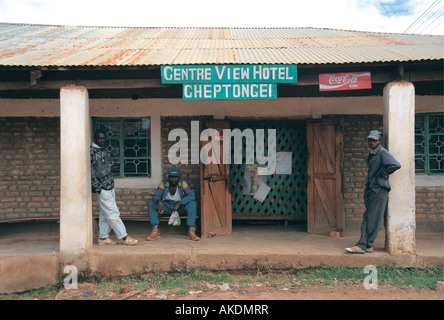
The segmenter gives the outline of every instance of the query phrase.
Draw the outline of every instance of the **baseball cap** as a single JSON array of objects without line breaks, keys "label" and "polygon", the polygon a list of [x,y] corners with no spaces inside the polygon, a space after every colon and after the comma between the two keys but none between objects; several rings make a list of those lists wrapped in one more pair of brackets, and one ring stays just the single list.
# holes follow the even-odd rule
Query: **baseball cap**
[{"label": "baseball cap", "polygon": [[382,132],[381,132],[377,130],[374,130],[370,132],[367,138],[367,139],[380,140],[382,136]]},{"label": "baseball cap", "polygon": [[176,169],[171,169],[170,171],[169,169],[168,176],[179,177],[180,175],[179,171]]}]

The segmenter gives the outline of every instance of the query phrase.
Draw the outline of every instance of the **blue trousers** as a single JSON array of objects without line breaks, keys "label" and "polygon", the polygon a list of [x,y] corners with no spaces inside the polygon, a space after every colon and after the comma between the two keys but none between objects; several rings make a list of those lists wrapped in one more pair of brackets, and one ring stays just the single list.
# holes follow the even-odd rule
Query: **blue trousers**
[{"label": "blue trousers", "polygon": [[[180,205],[178,211],[179,215],[183,215],[187,214],[187,226],[192,227],[195,225],[197,213],[197,207],[195,201],[190,201],[187,205]],[[148,205],[148,210],[152,226],[159,226],[158,211],[158,205],[154,201],[150,201]],[[163,215],[169,217],[172,213],[172,208],[178,203],[174,201],[165,200],[167,201],[162,201],[164,205],[164,211]]]}]

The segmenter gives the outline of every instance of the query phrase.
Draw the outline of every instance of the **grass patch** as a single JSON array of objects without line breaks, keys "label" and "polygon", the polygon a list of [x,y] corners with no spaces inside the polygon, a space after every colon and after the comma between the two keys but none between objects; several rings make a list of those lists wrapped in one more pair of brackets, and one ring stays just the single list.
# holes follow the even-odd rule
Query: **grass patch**
[{"label": "grass patch", "polygon": [[[412,287],[417,290],[424,289],[436,289],[437,281],[444,281],[444,265],[437,268],[420,269],[418,268],[389,268],[381,266],[376,266],[378,285],[391,285],[401,288]],[[313,284],[330,285],[357,283],[362,283],[367,276],[372,272],[364,273],[364,268],[354,268],[346,266],[339,267],[325,268],[315,268],[299,270],[289,270],[289,275],[294,276],[292,284],[296,286],[313,285]]]},{"label": "grass patch", "polygon": [[[282,288],[298,288],[312,285],[321,286],[335,285],[362,284],[369,274],[364,272],[364,268],[357,268],[345,266],[337,267],[321,267],[305,269],[277,270],[268,270],[260,269],[252,271],[234,271],[212,272],[195,269],[187,271],[177,271],[169,273],[150,274],[137,277],[125,277],[113,279],[103,279],[96,277],[78,279],[80,283],[91,283],[95,285],[98,298],[119,294],[121,286],[126,285],[130,287],[131,291],[146,290],[157,293],[185,295],[190,292],[216,290],[221,285],[228,284],[231,290],[241,289],[247,286],[258,286],[269,285]],[[401,288],[413,287],[417,290],[424,289],[435,289],[438,282],[444,281],[444,267],[423,269],[415,268],[391,268],[376,266],[378,286],[389,285]],[[52,300],[63,286],[63,279],[57,285],[15,294],[0,294],[0,300],[25,300],[29,299],[46,300]]]}]

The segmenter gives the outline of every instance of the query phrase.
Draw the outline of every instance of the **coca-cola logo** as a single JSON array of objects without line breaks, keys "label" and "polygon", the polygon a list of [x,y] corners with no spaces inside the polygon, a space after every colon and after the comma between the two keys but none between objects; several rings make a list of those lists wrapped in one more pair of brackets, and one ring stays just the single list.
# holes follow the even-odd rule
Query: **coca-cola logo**
[{"label": "coca-cola logo", "polygon": [[329,79],[329,83],[332,84],[337,84],[348,85],[351,87],[356,87],[356,84],[358,80],[358,76],[362,76],[355,73],[347,73],[346,75],[342,76],[336,76],[334,73]]},{"label": "coca-cola logo", "polygon": [[342,90],[371,88],[370,72],[351,72],[347,73],[327,74],[319,74],[319,82],[320,90]]}]

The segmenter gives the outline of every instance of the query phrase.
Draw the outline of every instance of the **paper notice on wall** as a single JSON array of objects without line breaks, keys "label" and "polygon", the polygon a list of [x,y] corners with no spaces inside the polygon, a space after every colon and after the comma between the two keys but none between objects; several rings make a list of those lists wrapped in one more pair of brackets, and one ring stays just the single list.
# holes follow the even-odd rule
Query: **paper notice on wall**
[{"label": "paper notice on wall", "polygon": [[266,169],[266,166],[258,165],[246,165],[244,173],[243,192],[244,195],[253,195],[257,192],[258,188],[261,184],[266,183],[266,175],[262,174],[264,169]]},{"label": "paper notice on wall", "polygon": [[271,189],[271,188],[266,185],[267,184],[262,183],[259,187],[256,193],[254,194],[254,198],[259,201],[262,202],[264,201],[268,194]]},{"label": "paper notice on wall", "polygon": [[257,168],[257,175],[259,176],[263,176],[268,175],[268,170],[267,166],[261,166]]},{"label": "paper notice on wall", "polygon": [[276,155],[276,174],[292,174],[292,152],[277,152]]}]

